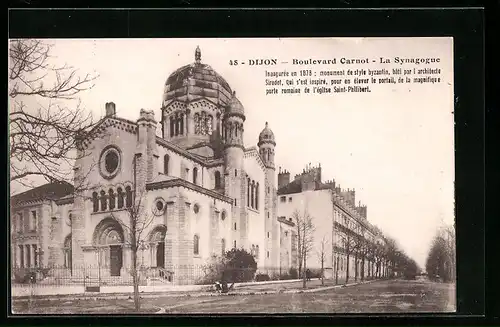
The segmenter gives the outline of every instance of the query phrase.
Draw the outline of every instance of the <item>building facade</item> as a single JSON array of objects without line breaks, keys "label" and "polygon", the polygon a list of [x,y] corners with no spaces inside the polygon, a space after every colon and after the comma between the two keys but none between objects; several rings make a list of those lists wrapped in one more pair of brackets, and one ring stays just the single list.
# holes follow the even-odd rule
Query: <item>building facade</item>
[{"label": "building facade", "polygon": [[[246,115],[244,107],[223,77],[201,61],[201,50],[196,48],[194,62],[179,68],[169,75],[165,84],[159,123],[153,111],[141,110],[135,122],[116,116],[116,104],[105,103],[106,114],[86,136],[78,139],[78,158],[75,163],[73,184],[50,183],[11,197],[11,249],[12,265],[18,267],[57,266],[67,270],[71,276],[123,276],[129,274],[131,265],[132,221],[137,226],[139,243],[138,264],[148,270],[168,273],[179,267],[202,266],[213,255],[219,255],[232,248],[243,248],[254,255],[259,269],[272,269],[272,273],[286,273],[299,266],[299,237],[297,231],[297,218],[306,212],[314,218],[314,244],[307,258],[307,267],[319,268],[322,260],[326,278],[345,278],[348,272],[351,277],[381,275],[385,268],[379,254],[384,241],[382,233],[367,221],[367,206],[355,205],[355,190],[342,190],[332,181],[322,182],[321,167],[307,167],[291,181],[289,171],[281,170],[276,175],[275,162],[276,139],[267,121],[254,146],[246,147],[243,142]],[[181,273],[171,276],[170,281],[179,284],[196,282],[196,274],[187,273],[188,279]],[[81,268],[89,266],[100,269],[86,271]],[[364,247],[353,241],[366,240]]]},{"label": "building facade", "polygon": [[[142,235],[138,261],[140,265],[154,269],[168,269],[178,266],[203,265],[212,254],[220,254],[233,247],[245,249],[253,254],[259,267],[279,265],[279,227],[277,219],[275,173],[275,138],[267,123],[256,142],[257,146],[246,147],[243,143],[245,116],[245,109],[227,82],[208,65],[201,62],[201,52],[198,47],[195,52],[195,61],[176,70],[166,80],[159,124],[152,111],[141,110],[137,121],[130,121],[116,116],[115,103],[106,103],[106,115],[87,136],[79,140],[78,155],[74,169],[74,184],[48,184],[11,197],[12,241],[12,260],[14,265],[22,267],[56,265],[66,267],[76,274],[80,267],[89,265],[102,267],[98,273],[113,276],[127,275],[127,268],[131,266],[131,214],[131,208],[140,208],[140,217],[136,218]],[[176,280],[177,276],[173,277],[177,283],[190,283],[194,280]],[[161,138],[156,131],[158,124],[161,129]]]},{"label": "building facade", "polygon": [[321,164],[314,168],[309,165],[291,181],[289,172],[280,168],[278,174],[278,217],[281,233],[285,238],[290,235],[290,242],[286,241],[280,250],[283,265],[288,263],[292,266],[297,267],[297,252],[298,234],[297,223],[307,215],[312,216],[312,245],[306,257],[307,261],[307,267],[318,270],[323,265],[324,273],[326,278],[345,279],[349,273],[349,279],[365,278],[385,275],[386,265],[382,257],[384,238],[380,230],[375,226],[369,223],[367,219],[367,207],[355,202],[355,190],[348,189],[344,190],[337,186],[334,180],[323,182],[321,175]]}]

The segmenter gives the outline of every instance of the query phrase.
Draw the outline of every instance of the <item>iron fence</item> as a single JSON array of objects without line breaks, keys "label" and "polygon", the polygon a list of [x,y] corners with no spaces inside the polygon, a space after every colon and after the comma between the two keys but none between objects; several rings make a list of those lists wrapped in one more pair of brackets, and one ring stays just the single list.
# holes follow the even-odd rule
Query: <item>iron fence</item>
[{"label": "iron fence", "polygon": [[[144,286],[167,285],[211,285],[217,281],[238,282],[257,282],[299,279],[303,277],[296,268],[270,267],[246,268],[217,265],[179,265],[163,267],[150,267],[138,266],[137,271],[138,284]],[[30,268],[18,267],[13,267],[11,274],[11,286],[34,285],[38,287],[49,286],[127,286],[133,285],[133,272],[127,268],[116,269],[115,267],[86,265],[73,267],[55,266]],[[322,273],[320,268],[309,268],[307,272],[307,278],[321,278]],[[335,278],[333,273],[323,270],[323,276],[327,279]]]}]

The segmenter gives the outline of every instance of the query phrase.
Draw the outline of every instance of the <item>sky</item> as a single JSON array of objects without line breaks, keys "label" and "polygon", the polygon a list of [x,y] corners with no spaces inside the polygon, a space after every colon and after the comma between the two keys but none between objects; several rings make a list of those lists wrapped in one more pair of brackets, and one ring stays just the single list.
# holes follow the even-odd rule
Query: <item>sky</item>
[{"label": "sky", "polygon": [[[135,121],[141,109],[154,110],[156,119],[160,121],[160,111],[166,78],[177,68],[194,62],[194,53],[197,46],[201,48],[201,61],[209,65],[225,78],[245,108],[245,147],[256,146],[260,132],[268,122],[276,137],[276,166],[290,171],[292,178],[310,163],[314,166],[321,164],[323,180],[335,179],[338,187],[356,189],[356,200],[367,206],[368,220],[396,240],[403,250],[423,268],[431,240],[440,225],[453,223],[454,189],[453,55],[453,40],[449,38],[321,38],[287,39],[260,39],[69,39],[47,40],[53,47],[51,60],[57,65],[67,64],[77,69],[80,75],[90,74],[99,75],[92,90],[81,93],[81,104],[98,118],[104,115],[106,102],[115,102],[118,116]],[[265,71],[333,70],[362,69],[398,68],[440,68],[441,83],[430,84],[388,84],[372,85],[370,93],[296,94],[266,95]],[[379,64],[379,57],[390,58],[440,58],[440,62],[426,65],[404,64]],[[337,58],[336,65],[292,65],[293,59],[328,59]],[[277,66],[249,66],[249,59],[277,59]],[[339,63],[340,58],[369,58],[370,64],[347,65]],[[232,59],[246,64],[230,65]]]}]

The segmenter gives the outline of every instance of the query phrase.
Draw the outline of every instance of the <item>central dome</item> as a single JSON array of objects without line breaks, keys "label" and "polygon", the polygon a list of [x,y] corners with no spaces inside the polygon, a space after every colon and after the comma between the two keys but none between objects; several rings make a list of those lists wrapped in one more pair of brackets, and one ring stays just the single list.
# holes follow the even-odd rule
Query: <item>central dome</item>
[{"label": "central dome", "polygon": [[229,105],[232,97],[233,92],[225,79],[208,65],[201,63],[201,52],[198,46],[195,52],[195,62],[189,65],[186,65],[173,72],[166,80],[163,101],[163,108],[173,101],[189,102],[201,98],[205,98],[211,101],[215,104],[225,106]]}]

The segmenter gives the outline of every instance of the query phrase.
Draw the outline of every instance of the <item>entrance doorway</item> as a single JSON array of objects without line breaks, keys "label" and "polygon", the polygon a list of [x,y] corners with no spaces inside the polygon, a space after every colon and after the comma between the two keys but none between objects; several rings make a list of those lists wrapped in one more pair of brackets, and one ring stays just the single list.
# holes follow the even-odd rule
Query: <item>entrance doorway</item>
[{"label": "entrance doorway", "polygon": [[165,266],[165,242],[160,242],[157,244],[156,253],[156,257],[157,267],[164,268]]},{"label": "entrance doorway", "polygon": [[113,276],[120,276],[120,274],[123,262],[122,261],[122,246],[120,245],[110,245],[110,275]]},{"label": "entrance doorway", "polygon": [[165,225],[156,225],[153,229],[149,235],[150,253],[150,263],[151,267],[161,268],[165,268],[165,264],[166,246],[165,247],[166,239],[166,233],[167,229]]},{"label": "entrance doorway", "polygon": [[102,220],[95,228],[93,236],[93,244],[103,250],[104,257],[99,257],[99,268],[104,268],[109,269],[110,276],[120,276],[123,265],[123,253],[124,235],[123,230],[119,222],[112,218],[109,217]]}]

